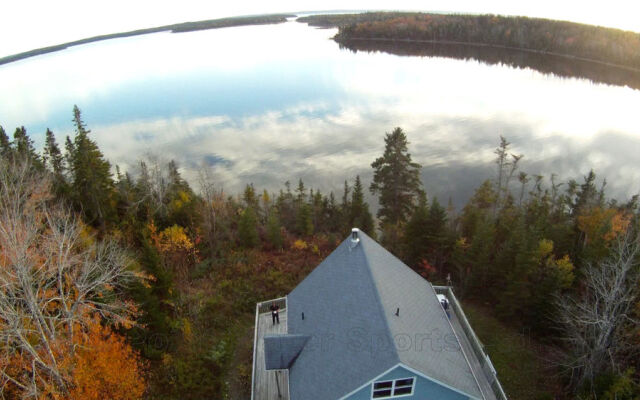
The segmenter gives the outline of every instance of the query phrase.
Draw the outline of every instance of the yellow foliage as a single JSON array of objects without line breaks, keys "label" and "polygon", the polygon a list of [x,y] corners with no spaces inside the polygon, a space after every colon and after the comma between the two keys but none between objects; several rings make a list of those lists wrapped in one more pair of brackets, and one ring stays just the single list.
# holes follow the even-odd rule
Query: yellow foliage
[{"label": "yellow foliage", "polygon": [[293,245],[293,248],[297,250],[304,250],[308,248],[308,244],[303,240],[299,239],[295,241]]},{"label": "yellow foliage", "polygon": [[543,258],[548,256],[552,253],[553,249],[553,241],[552,241],[548,239],[542,239],[539,243],[538,254],[540,258]]},{"label": "yellow foliage", "polygon": [[455,245],[458,248],[462,249],[466,249],[471,246],[469,244],[467,241],[467,238],[463,237],[462,237],[458,239],[457,238]]},{"label": "yellow foliage", "polygon": [[561,286],[564,288],[570,287],[573,282],[574,278],[574,272],[573,274],[574,267],[568,255],[567,255],[555,261],[555,265],[558,271],[560,278]]},{"label": "yellow foliage", "polygon": [[191,201],[191,199],[190,195],[186,192],[181,190],[177,193],[177,197],[171,201],[170,206],[170,207],[173,211],[177,211],[181,209],[183,206]]},{"label": "yellow foliage", "polygon": [[182,331],[184,339],[188,342],[190,342],[191,341],[193,337],[193,333],[192,326],[189,320],[183,317],[182,322]]},{"label": "yellow foliage", "polygon": [[156,229],[152,222],[149,227],[152,239],[156,247],[161,253],[165,253],[191,250],[194,246],[193,242],[190,240],[183,227],[176,225],[167,228],[158,234],[156,234]]}]

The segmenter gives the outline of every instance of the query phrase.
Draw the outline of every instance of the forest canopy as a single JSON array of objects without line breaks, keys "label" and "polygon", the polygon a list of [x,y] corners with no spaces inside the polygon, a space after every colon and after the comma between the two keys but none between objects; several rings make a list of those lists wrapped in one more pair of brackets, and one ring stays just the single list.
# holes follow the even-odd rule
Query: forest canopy
[{"label": "forest canopy", "polygon": [[[635,398],[639,395],[640,307],[640,247],[638,243],[638,196],[622,201],[610,198],[592,170],[581,179],[562,182],[554,175],[546,177],[521,170],[522,155],[513,153],[508,139],[501,137],[494,152],[495,174],[479,185],[462,210],[429,195],[420,178],[420,164],[410,156],[411,133],[397,127],[379,138],[385,143],[384,153],[371,161],[374,179],[364,183],[360,176],[345,177],[342,193],[323,193],[298,178],[294,186],[288,181],[275,193],[247,183],[242,193],[226,193],[205,167],[194,184],[183,178],[178,163],[147,157],[129,172],[112,166],[100,150],[78,107],[73,108],[74,135],[59,145],[53,132],[47,129],[44,150],[38,152],[24,127],[18,127],[11,138],[0,128],[0,391],[7,398],[78,398],[153,399],[245,398],[250,389],[255,303],[286,295],[345,238],[355,225],[375,238],[413,269],[434,284],[450,284],[466,305],[490,306],[490,317],[500,319],[508,329],[527,332],[545,349],[544,372],[520,391],[516,382],[504,381],[507,393],[529,393],[530,398]],[[375,220],[363,194],[367,185],[381,206]],[[519,365],[498,366],[500,374]]]}]

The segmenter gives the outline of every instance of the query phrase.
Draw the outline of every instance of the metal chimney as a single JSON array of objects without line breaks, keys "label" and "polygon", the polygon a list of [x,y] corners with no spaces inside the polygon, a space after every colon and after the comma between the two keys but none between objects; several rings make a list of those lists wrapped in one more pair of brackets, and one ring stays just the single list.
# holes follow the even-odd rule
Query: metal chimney
[{"label": "metal chimney", "polygon": [[359,236],[359,229],[357,228],[352,228],[351,239],[352,243],[355,245],[360,241]]}]

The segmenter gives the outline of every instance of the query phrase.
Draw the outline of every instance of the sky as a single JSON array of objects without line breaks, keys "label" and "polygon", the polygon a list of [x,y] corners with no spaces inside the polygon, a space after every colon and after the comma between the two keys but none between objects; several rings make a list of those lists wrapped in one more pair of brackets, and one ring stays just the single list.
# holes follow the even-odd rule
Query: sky
[{"label": "sky", "polygon": [[33,49],[97,35],[181,22],[244,15],[271,13],[330,10],[405,10],[502,14],[507,15],[522,15],[574,21],[612,27],[640,32],[639,3],[635,0],[582,1],[550,0],[433,0],[429,1],[401,0],[304,0],[236,1],[194,0],[112,0],[108,1],[74,0],[25,0],[15,1],[5,0],[0,3],[0,57]]}]

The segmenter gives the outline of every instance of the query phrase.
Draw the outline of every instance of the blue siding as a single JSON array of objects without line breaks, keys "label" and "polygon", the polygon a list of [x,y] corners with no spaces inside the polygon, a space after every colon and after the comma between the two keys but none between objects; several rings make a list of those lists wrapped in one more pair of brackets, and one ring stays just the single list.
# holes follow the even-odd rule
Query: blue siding
[{"label": "blue siding", "polygon": [[[470,398],[440,384],[420,376],[403,368],[402,366],[399,366],[377,379],[376,381],[392,380],[394,379],[415,377],[416,379],[413,395],[409,396],[399,397],[396,398],[403,400],[409,400],[413,399],[420,400],[469,400]],[[370,384],[348,397],[347,400],[371,400],[372,384]]]}]

